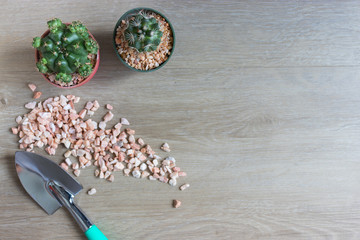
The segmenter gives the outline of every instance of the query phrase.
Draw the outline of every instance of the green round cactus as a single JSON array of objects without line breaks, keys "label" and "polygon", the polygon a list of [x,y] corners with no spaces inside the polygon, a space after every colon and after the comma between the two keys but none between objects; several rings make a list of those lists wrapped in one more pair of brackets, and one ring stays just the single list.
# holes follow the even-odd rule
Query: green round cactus
[{"label": "green round cactus", "polygon": [[128,21],[127,24],[128,26],[124,33],[126,41],[127,41],[129,46],[135,48],[140,52],[148,52],[156,50],[161,41],[161,38],[163,34],[161,30],[158,22],[156,18],[142,11],[138,13],[130,16],[134,19]]},{"label": "green round cactus", "polygon": [[70,82],[72,78],[73,73],[77,72],[82,76],[87,77],[92,72],[92,68],[90,60],[88,57],[89,54],[96,54],[98,50],[98,44],[89,35],[88,30],[80,21],[75,21],[71,24],[67,26],[62,23],[60,19],[55,18],[47,22],[50,32],[45,38],[35,37],[33,40],[33,47],[37,49],[41,54],[41,58],[36,65],[38,69],[41,73],[56,73],[56,79],[65,82]]}]

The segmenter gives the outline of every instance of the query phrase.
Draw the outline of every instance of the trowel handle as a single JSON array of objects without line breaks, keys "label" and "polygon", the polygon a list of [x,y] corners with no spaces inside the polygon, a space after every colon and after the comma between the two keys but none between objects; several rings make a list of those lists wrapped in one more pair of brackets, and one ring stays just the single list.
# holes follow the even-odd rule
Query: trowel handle
[{"label": "trowel handle", "polygon": [[108,240],[102,232],[94,225],[92,225],[85,233],[86,237],[90,240]]},{"label": "trowel handle", "polygon": [[91,221],[85,214],[75,203],[73,200],[73,195],[66,190],[66,189],[52,181],[50,181],[49,186],[49,188],[54,196],[70,213],[79,225],[89,240],[108,240],[105,236]]}]

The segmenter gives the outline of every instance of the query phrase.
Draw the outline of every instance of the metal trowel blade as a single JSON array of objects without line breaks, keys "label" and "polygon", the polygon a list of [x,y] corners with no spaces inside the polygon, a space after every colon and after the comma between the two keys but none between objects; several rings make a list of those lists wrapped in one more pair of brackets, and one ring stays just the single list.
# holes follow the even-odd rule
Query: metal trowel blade
[{"label": "metal trowel blade", "polygon": [[56,163],[40,155],[34,153],[19,151],[15,155],[15,164],[17,173],[23,186],[27,192],[49,215],[53,214],[56,210],[62,206],[56,198],[52,194],[48,187],[48,183],[51,181],[55,182],[66,189],[74,196],[82,190],[82,185],[79,183]]}]

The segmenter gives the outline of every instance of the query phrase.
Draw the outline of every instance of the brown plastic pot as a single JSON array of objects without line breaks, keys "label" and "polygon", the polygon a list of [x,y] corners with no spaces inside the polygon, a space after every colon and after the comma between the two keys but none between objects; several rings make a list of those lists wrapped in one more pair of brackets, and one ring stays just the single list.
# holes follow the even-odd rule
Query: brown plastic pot
[{"label": "brown plastic pot", "polygon": [[[93,70],[89,76],[80,83],[72,86],[61,86],[51,81],[47,78],[45,74],[41,73],[40,73],[44,78],[47,81],[51,84],[57,87],[65,89],[75,88],[83,85],[91,80],[97,71],[99,66],[100,60],[100,53],[99,55],[100,49],[98,49],[95,66],[94,66]],[[39,51],[36,48],[35,53],[35,59],[36,63],[39,61],[40,57]],[[42,38],[46,37],[49,33],[51,31],[47,30],[41,37]],[[91,38],[97,42],[93,35],[89,32],[88,32]],[[68,25],[71,23],[66,23],[64,24]]]}]

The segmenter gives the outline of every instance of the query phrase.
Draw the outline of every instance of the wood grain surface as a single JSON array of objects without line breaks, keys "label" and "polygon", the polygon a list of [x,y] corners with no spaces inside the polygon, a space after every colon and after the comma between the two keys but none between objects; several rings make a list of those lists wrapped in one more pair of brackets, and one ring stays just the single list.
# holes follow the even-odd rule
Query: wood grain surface
[{"label": "wood grain surface", "polygon": [[[27,112],[23,105],[33,97],[26,85],[30,82],[37,84],[43,95],[41,99],[62,94],[73,94],[82,98],[78,108],[88,100],[98,99],[101,104],[111,103],[114,107],[115,121],[122,117],[129,119],[138,134],[157,150],[164,141],[168,142],[173,150],[170,155],[177,159],[177,164],[189,174],[181,183],[189,182],[192,186],[184,192],[165,184],[116,175],[114,184],[94,178],[92,169],[85,170],[78,179],[85,188],[76,198],[78,203],[111,240],[140,239],[262,239],[267,240],[290,239],[360,239],[360,34],[360,2],[356,0],[340,1],[228,1],[153,0],[89,1],[14,1],[1,1],[0,30],[0,240],[47,239],[86,239],[66,210],[62,209],[49,216],[28,196],[21,186],[14,169],[14,154],[18,147],[17,138],[9,132],[16,116]],[[46,28],[46,20],[56,16],[65,21],[82,20],[101,45],[101,62],[98,72],[90,82],[78,89],[64,90],[51,86],[35,71],[34,51],[31,47],[32,38],[43,33]],[[112,47],[112,31],[118,18],[126,11],[137,6],[151,7],[164,13],[171,21],[176,31],[177,43],[173,57],[165,67],[152,73],[139,73],[128,70],[117,58]],[[51,159],[59,163],[65,150],[61,148]],[[171,208],[172,199],[180,199],[183,203],[179,209]],[[97,188],[98,194],[89,197],[85,191],[91,187]],[[106,112],[103,108],[93,119],[97,120]],[[168,155],[158,150],[162,157]]]}]

